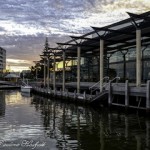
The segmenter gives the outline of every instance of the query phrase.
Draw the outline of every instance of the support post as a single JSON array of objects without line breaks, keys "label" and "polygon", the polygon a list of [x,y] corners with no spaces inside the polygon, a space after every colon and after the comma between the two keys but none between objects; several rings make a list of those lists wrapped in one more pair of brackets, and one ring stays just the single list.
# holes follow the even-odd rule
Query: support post
[{"label": "support post", "polygon": [[63,87],[62,88],[64,93],[65,89],[65,51],[63,51]]},{"label": "support post", "polygon": [[77,62],[77,93],[80,93],[80,68],[81,54],[81,49],[78,45],[77,52],[77,57],[78,61]]},{"label": "support post", "polygon": [[74,99],[76,99],[77,95],[76,90],[74,92]]},{"label": "support post", "polygon": [[102,92],[103,78],[104,64],[103,58],[104,50],[104,40],[100,39],[100,92]]},{"label": "support post", "polygon": [[84,91],[83,95],[83,99],[86,100],[86,91]]},{"label": "support post", "polygon": [[129,85],[128,80],[126,80],[125,87],[125,106],[128,107],[129,107]]},{"label": "support post", "polygon": [[49,60],[49,56],[47,59],[47,88],[49,91],[49,75],[50,77],[49,69],[49,65],[50,61]]},{"label": "support post", "polygon": [[146,109],[149,110],[150,110],[150,81],[147,81],[146,95]]},{"label": "support post", "polygon": [[146,145],[147,149],[145,150],[148,150],[148,147],[150,147],[150,139],[149,141],[150,137],[150,123],[147,119],[146,121]]},{"label": "support post", "polygon": [[141,86],[141,31],[142,30],[138,29],[136,31],[136,85],[137,87]]},{"label": "support post", "polygon": [[108,104],[111,105],[112,103],[112,92],[111,81],[109,81],[108,85],[109,83],[108,90]]},{"label": "support post", "polygon": [[141,150],[142,148],[141,138],[138,134],[135,138],[136,138],[137,144],[137,150]]},{"label": "support post", "polygon": [[71,81],[73,81],[73,58],[71,61]]},{"label": "support post", "polygon": [[104,127],[103,120],[100,120],[100,124],[99,122],[100,126],[100,150],[104,150],[105,146],[104,135]]},{"label": "support post", "polygon": [[109,76],[109,67],[110,57],[107,57],[107,76]]},{"label": "support post", "polygon": [[56,63],[55,56],[54,54],[53,65],[53,87],[54,93],[55,95],[56,85],[56,74],[55,69]]},{"label": "support post", "polygon": [[129,121],[128,116],[125,116],[125,138],[128,138],[129,136]]},{"label": "support post", "polygon": [[124,73],[123,77],[124,75],[124,81],[126,81],[126,54],[123,54],[124,67],[123,75]]}]

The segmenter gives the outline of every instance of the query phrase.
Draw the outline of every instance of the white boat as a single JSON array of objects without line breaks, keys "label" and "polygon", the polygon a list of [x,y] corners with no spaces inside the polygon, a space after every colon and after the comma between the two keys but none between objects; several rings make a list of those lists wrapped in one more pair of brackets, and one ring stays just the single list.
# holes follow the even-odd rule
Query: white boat
[{"label": "white boat", "polygon": [[21,92],[23,92],[30,93],[32,89],[32,87],[28,85],[24,85],[26,86],[21,86]]},{"label": "white boat", "polygon": [[31,92],[21,92],[21,95],[24,97],[31,97],[31,95],[32,97]]},{"label": "white boat", "polygon": [[23,80],[22,83],[24,85],[21,85],[21,92],[30,93],[32,89],[32,86],[28,85],[28,79],[26,84]]}]

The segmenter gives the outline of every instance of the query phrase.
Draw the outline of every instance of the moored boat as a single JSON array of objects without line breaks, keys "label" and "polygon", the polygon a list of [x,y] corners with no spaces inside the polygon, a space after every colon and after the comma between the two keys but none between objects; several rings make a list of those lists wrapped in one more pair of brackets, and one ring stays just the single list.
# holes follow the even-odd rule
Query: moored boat
[{"label": "moored boat", "polygon": [[30,93],[32,89],[32,86],[28,85],[28,79],[26,84],[23,80],[22,83],[24,85],[21,85],[21,92],[23,92]]},{"label": "moored boat", "polygon": [[30,93],[32,89],[32,87],[28,85],[24,85],[26,86],[21,86],[21,92],[25,92]]}]

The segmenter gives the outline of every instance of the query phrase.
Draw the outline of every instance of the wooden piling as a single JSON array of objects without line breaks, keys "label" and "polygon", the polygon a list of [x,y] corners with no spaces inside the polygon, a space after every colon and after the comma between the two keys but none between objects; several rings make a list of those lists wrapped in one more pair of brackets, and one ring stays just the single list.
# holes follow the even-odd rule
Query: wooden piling
[{"label": "wooden piling", "polygon": [[75,89],[74,94],[74,98],[75,100],[77,95],[75,94],[77,94]]},{"label": "wooden piling", "polygon": [[149,110],[150,110],[150,81],[147,81],[146,95],[146,109]]},{"label": "wooden piling", "polygon": [[62,89],[60,89],[60,95],[62,98]]},{"label": "wooden piling", "polygon": [[86,91],[84,91],[83,95],[83,99],[86,100]]},{"label": "wooden piling", "polygon": [[126,80],[125,87],[125,106],[128,107],[129,107],[129,85],[128,80]]},{"label": "wooden piling", "polygon": [[112,92],[111,81],[109,81],[108,86],[108,104],[111,105],[112,103]]},{"label": "wooden piling", "polygon": [[150,137],[150,121],[146,120],[146,147],[149,147],[150,145],[150,139],[149,141]]},{"label": "wooden piling", "polygon": [[67,88],[66,93],[66,97],[68,98],[69,97],[69,93]]}]

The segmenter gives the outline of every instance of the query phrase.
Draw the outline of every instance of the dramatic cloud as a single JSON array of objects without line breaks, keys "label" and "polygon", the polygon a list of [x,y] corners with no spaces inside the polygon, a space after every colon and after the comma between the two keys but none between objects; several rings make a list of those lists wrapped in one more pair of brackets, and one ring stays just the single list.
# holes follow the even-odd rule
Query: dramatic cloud
[{"label": "dramatic cloud", "polygon": [[114,3],[106,5],[103,6],[103,10],[107,11],[105,12],[109,11],[110,13],[110,11],[117,12],[119,11],[120,12],[130,11],[136,13],[141,13],[146,11],[150,11],[150,1],[148,0],[117,0],[115,1],[114,2]]},{"label": "dramatic cloud", "polygon": [[[20,59],[27,60],[31,62],[39,59],[39,55],[44,47],[45,37],[47,36],[51,47],[55,47],[57,42],[63,42],[70,39],[69,36],[72,35],[81,35],[88,32],[92,30],[89,26],[104,26],[123,19],[127,18],[129,16],[125,13],[128,11],[137,13],[141,13],[150,10],[150,4],[149,0],[81,0],[40,0],[42,1],[34,0],[7,0],[3,1],[0,1],[0,46],[7,50],[7,59]],[[26,66],[30,66],[31,65],[27,63]],[[18,67],[20,64],[18,62]]]}]

